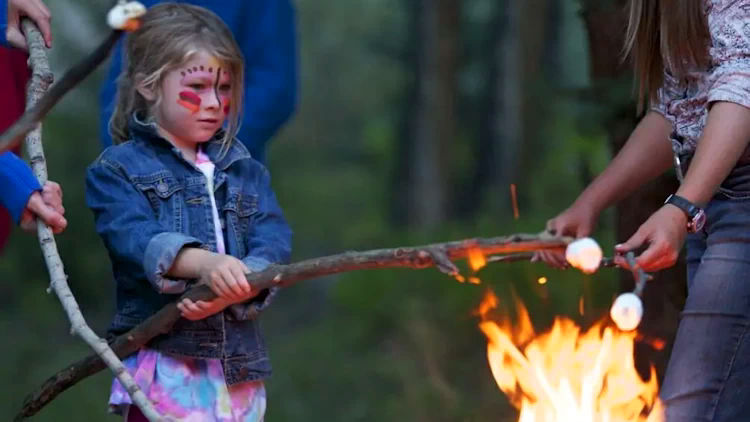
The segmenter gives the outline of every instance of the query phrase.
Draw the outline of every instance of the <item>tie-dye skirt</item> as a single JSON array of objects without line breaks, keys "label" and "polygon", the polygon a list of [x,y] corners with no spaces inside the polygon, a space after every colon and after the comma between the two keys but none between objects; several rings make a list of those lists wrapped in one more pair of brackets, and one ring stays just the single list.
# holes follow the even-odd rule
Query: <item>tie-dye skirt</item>
[{"label": "tie-dye skirt", "polygon": [[[123,360],[124,365],[133,378],[161,415],[176,420],[190,422],[204,422],[208,421],[227,422],[262,422],[266,407],[266,392],[262,381],[249,382],[228,386],[225,381],[220,359],[197,359],[167,355],[152,349],[145,348]],[[113,382],[109,400],[110,412],[122,415],[132,402],[127,392],[116,378]]]}]

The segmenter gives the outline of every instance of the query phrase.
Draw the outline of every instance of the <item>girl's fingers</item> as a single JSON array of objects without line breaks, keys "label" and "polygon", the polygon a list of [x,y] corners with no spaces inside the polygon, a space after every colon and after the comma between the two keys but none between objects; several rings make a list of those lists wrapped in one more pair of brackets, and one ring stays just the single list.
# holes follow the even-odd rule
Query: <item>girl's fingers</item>
[{"label": "girl's fingers", "polygon": [[191,320],[200,319],[202,313],[200,309],[192,300],[188,299],[184,299],[177,304],[178,308],[181,312],[181,315],[187,319]]},{"label": "girl's fingers", "polygon": [[248,274],[252,272],[247,266],[245,263],[240,260],[238,260],[243,272],[243,274]]},{"label": "girl's fingers", "polygon": [[210,280],[209,286],[216,295],[220,297],[228,297],[229,293],[222,279],[219,275],[214,278]]},{"label": "girl's fingers", "polygon": [[240,300],[243,294],[242,288],[240,287],[238,282],[235,278],[230,268],[224,268],[221,274],[227,289],[227,298],[234,300]]},{"label": "girl's fingers", "polygon": [[242,290],[243,296],[249,295],[251,291],[251,286],[247,280],[245,274],[243,270],[243,266],[238,266],[234,267],[231,267],[230,270],[237,281],[240,288]]}]

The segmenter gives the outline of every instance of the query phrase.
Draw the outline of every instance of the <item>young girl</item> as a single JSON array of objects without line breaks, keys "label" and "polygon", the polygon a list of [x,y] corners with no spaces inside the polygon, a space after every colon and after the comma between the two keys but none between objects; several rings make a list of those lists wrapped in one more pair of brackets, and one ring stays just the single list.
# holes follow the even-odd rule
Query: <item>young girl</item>
[{"label": "young girl", "polygon": [[[668,422],[750,420],[750,331],[750,152],[750,0],[630,0],[629,48],[640,84],[641,102],[647,95],[653,106],[636,128],[627,143],[604,172],[580,195],[570,208],[548,222],[548,229],[556,233],[583,236],[590,233],[600,212],[670,167],[673,161],[678,162],[678,175],[684,175],[680,188],[623,244],[615,246],[618,253],[649,245],[637,260],[638,265],[651,272],[673,265],[687,236],[688,294],[661,393],[666,403]],[[545,253],[542,258],[553,264],[563,265],[560,257]]]},{"label": "young girl", "polygon": [[[196,282],[208,284],[219,298],[209,302],[182,301],[178,306],[184,317],[169,333],[160,336],[123,362],[162,415],[180,421],[262,421],[265,410],[264,380],[272,371],[256,317],[268,304],[274,292],[253,292],[244,275],[289,258],[291,234],[270,186],[268,171],[250,156],[244,146],[234,138],[242,106],[243,58],[229,30],[213,13],[196,6],[165,3],[152,7],[142,19],[142,27],[127,37],[125,68],[119,80],[117,104],[110,131],[119,144],[104,151],[87,171],[87,203],[94,212],[97,230],[109,251],[117,286],[117,310],[110,332],[116,335],[128,330],[177,298],[187,287]],[[126,421],[146,420],[118,382],[114,381],[109,401],[111,410],[124,416]]]}]

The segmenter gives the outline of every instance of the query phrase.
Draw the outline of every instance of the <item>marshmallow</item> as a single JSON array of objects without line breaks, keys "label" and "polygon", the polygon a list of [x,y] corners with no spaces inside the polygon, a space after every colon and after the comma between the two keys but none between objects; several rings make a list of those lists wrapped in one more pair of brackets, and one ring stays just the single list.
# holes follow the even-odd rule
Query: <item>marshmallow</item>
[{"label": "marshmallow", "polygon": [[641,299],[635,293],[623,293],[617,297],[610,310],[610,315],[612,319],[618,327],[620,329],[624,331],[632,331],[639,325],[643,314],[643,308]]},{"label": "marshmallow", "polygon": [[602,250],[594,239],[586,237],[574,241],[567,246],[565,256],[569,264],[587,274],[591,274],[597,270],[601,262],[603,255]]},{"label": "marshmallow", "polygon": [[121,1],[107,13],[107,22],[110,27],[117,30],[126,30],[130,31],[138,29],[139,24],[137,18],[146,13],[146,9],[144,5],[136,1],[125,2]]}]

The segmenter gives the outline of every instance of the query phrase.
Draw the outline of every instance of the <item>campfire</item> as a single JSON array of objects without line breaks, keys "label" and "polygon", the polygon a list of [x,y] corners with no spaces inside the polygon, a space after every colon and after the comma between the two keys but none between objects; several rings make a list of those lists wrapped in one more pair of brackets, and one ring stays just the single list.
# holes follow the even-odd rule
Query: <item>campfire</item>
[{"label": "campfire", "polygon": [[637,333],[621,331],[602,322],[583,332],[575,322],[566,318],[557,318],[549,331],[536,335],[527,311],[521,303],[517,305],[518,321],[514,324],[506,314],[498,321],[491,319],[490,312],[497,307],[498,299],[489,292],[478,309],[482,320],[479,325],[488,340],[487,354],[491,371],[498,386],[520,412],[519,422],[654,422],[663,420],[663,411],[658,396],[658,388],[655,371],[652,366],[649,380],[643,381],[634,367],[633,348]]}]

